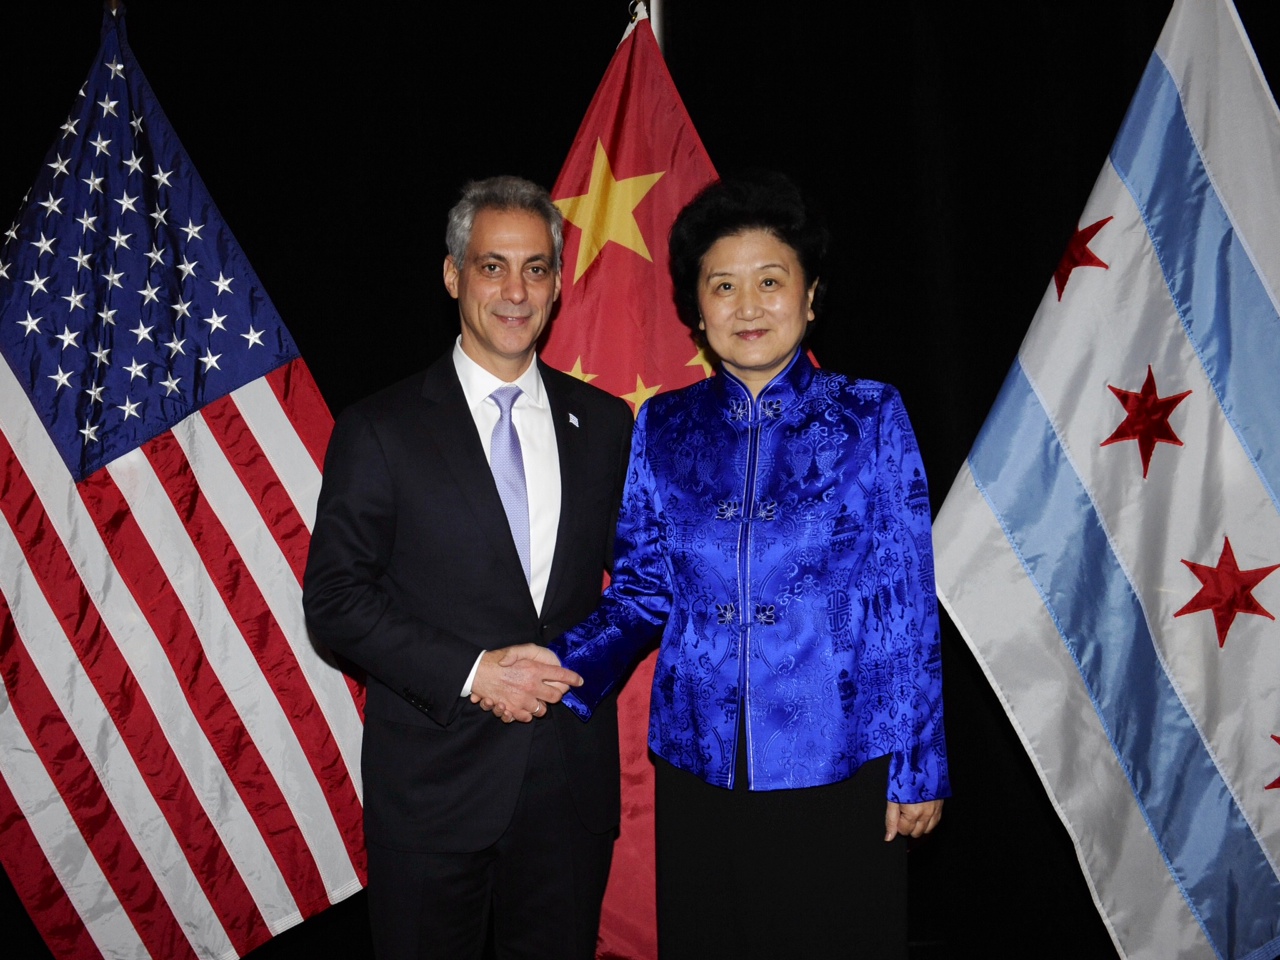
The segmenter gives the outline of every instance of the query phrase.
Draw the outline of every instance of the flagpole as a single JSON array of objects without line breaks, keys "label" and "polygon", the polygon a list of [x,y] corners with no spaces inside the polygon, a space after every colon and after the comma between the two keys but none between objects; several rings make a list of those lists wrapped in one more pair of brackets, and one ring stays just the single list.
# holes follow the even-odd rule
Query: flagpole
[{"label": "flagpole", "polygon": [[665,55],[665,34],[663,29],[664,21],[663,10],[664,4],[663,0],[647,0],[646,4],[650,25],[661,52]]}]

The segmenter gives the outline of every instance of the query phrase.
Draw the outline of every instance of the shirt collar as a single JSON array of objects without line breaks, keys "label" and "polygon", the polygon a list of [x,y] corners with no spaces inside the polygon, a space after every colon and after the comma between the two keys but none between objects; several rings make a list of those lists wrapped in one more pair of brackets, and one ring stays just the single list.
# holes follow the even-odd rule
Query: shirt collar
[{"label": "shirt collar", "polygon": [[[462,349],[460,335],[455,342],[452,358],[469,409],[476,410],[492,393],[507,383],[473,361]],[[516,401],[521,406],[543,407],[547,405],[546,395],[538,369],[538,362],[536,356],[527,369],[513,383],[521,389],[523,396]]]}]

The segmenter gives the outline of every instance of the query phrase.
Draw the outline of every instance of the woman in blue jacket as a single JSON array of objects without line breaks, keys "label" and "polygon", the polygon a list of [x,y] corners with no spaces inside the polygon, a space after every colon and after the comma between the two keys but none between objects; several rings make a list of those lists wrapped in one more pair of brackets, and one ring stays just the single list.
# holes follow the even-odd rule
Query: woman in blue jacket
[{"label": "woman in blue jacket", "polygon": [[905,841],[934,829],[949,789],[942,716],[938,614],[934,591],[929,502],[923,466],[902,400],[891,386],[816,369],[800,346],[821,302],[826,235],[792,182],[777,174],[712,184],[681,212],[670,237],[671,267],[679,314],[720,360],[718,376],[648,400],[638,415],[617,535],[614,579],[595,614],[551,647],[586,682],[563,699],[583,717],[614,687],[646,645],[662,637],[652,692],[649,745],[656,757],[659,938],[662,958],[818,956],[906,957]]}]

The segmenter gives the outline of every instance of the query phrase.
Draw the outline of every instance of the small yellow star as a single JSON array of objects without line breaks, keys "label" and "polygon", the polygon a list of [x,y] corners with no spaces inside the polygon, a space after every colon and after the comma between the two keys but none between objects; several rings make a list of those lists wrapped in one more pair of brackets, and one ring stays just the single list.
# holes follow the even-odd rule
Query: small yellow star
[{"label": "small yellow star", "polygon": [[612,240],[652,262],[645,240],[632,212],[649,191],[663,175],[664,171],[618,180],[614,178],[603,144],[598,140],[587,194],[553,201],[567,219],[582,231],[573,278],[575,283],[587,270],[607,243]]},{"label": "small yellow star", "polygon": [[648,399],[655,395],[661,390],[662,384],[658,384],[652,387],[646,387],[641,377],[637,375],[636,380],[636,388],[634,392],[621,395],[621,398],[633,404],[633,416],[637,416],[641,405]]},{"label": "small yellow star", "polygon": [[582,358],[580,354],[575,361],[573,368],[565,372],[569,375],[588,383],[599,376],[596,374],[591,374],[583,372],[582,363]]},{"label": "small yellow star", "polygon": [[685,366],[688,367],[700,366],[703,370],[705,379],[713,375],[714,369],[704,348],[700,347],[694,357],[687,362]]}]

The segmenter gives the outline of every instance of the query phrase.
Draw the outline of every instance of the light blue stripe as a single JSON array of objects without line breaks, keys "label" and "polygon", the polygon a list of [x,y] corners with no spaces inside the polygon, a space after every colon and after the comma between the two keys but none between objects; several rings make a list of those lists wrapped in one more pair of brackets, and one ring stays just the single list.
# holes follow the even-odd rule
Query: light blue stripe
[{"label": "light blue stripe", "polygon": [[972,474],[1047,608],[1075,662],[1153,836],[1193,913],[1220,957],[1240,957],[1280,935],[1280,884],[1157,659],[1149,627],[1137,596],[1109,542],[1091,498],[1069,460],[1020,364],[1015,363],[969,457]]},{"label": "light blue stripe", "polygon": [[[1179,317],[1228,419],[1278,510],[1280,481],[1280,318],[1208,175],[1185,118],[1176,85],[1163,62],[1153,54],[1112,150],[1111,161],[1141,211]],[[1270,117],[1258,117],[1258,123],[1272,122]]]}]

